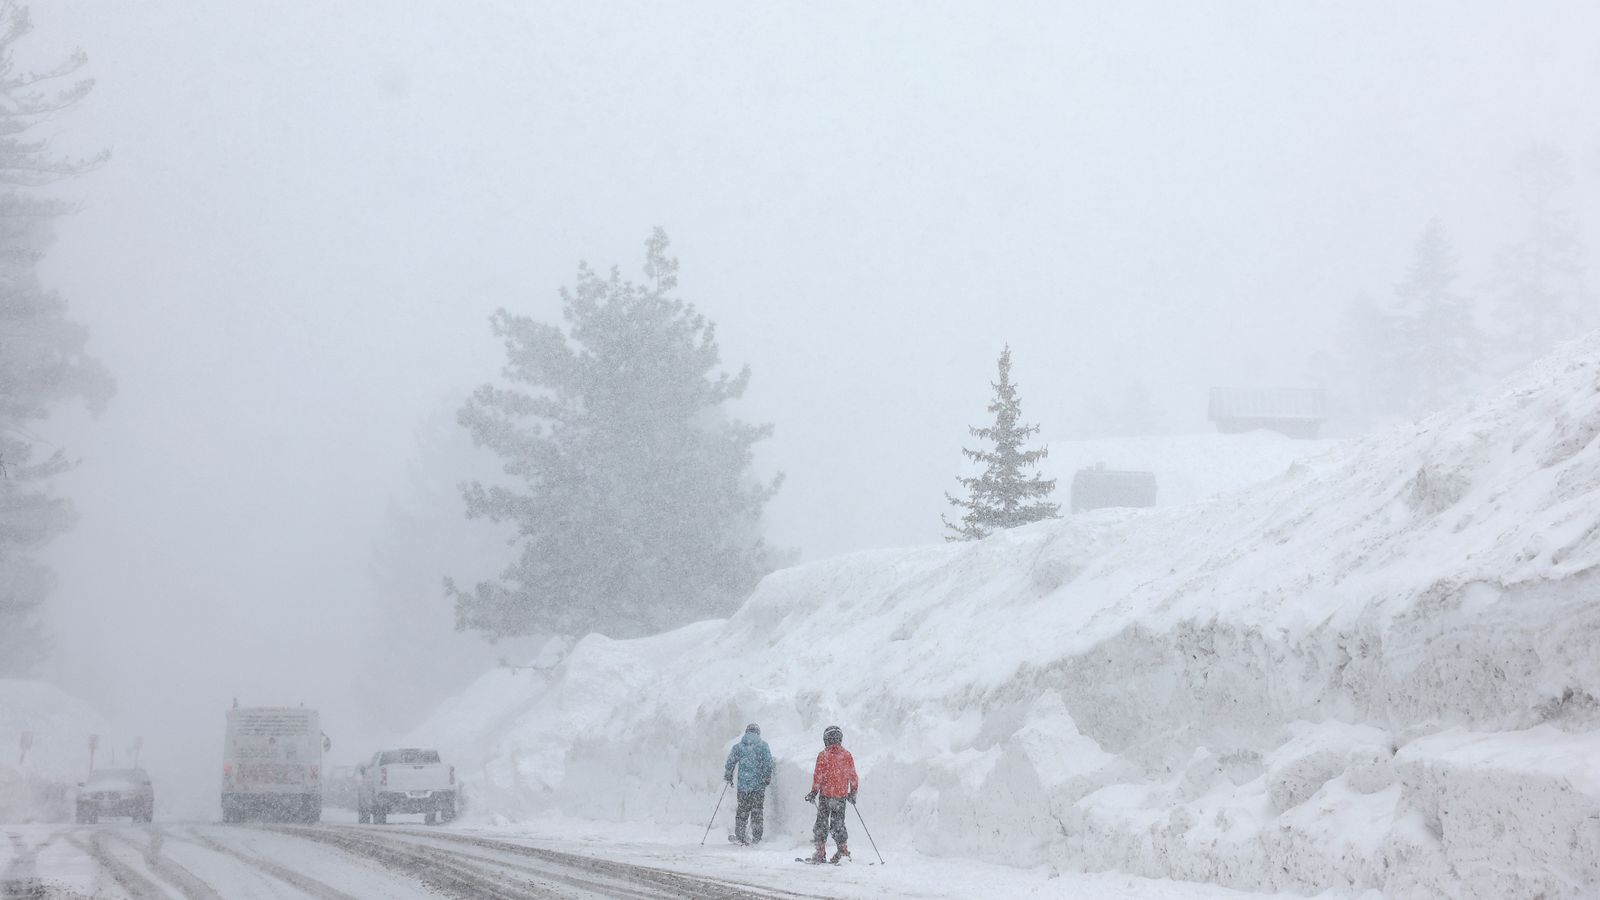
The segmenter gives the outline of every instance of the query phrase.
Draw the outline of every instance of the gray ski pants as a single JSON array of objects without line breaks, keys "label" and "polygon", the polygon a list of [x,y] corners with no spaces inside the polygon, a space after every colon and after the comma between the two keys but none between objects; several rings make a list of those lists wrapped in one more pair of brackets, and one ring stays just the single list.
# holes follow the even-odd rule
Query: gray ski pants
[{"label": "gray ski pants", "polygon": [[813,842],[822,845],[830,834],[837,845],[847,844],[848,837],[845,820],[847,801],[844,797],[818,797],[816,802],[817,808],[817,815],[813,830]]},{"label": "gray ski pants", "polygon": [[751,841],[758,842],[762,840],[764,832],[764,788],[751,791],[737,790],[737,804],[735,822],[735,836],[742,840],[746,838],[746,824],[748,820]]}]

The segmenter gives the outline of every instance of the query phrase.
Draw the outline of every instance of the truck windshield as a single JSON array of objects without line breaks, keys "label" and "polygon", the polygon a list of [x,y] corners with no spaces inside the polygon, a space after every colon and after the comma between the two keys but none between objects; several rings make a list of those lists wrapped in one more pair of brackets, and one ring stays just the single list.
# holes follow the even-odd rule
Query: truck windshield
[{"label": "truck windshield", "polygon": [[412,765],[435,764],[441,762],[438,752],[434,750],[404,749],[402,750],[385,751],[380,754],[379,765]]},{"label": "truck windshield", "polygon": [[112,785],[137,786],[148,780],[141,769],[112,769],[110,770],[96,770],[89,777],[88,784],[96,786]]}]

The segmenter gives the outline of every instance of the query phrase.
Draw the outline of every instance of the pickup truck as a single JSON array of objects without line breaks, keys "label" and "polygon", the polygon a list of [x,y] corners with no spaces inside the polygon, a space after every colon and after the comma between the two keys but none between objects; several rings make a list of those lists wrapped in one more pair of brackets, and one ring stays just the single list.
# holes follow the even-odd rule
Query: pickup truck
[{"label": "pickup truck", "polygon": [[381,750],[358,769],[359,777],[357,808],[359,823],[386,824],[389,814],[422,814],[427,825],[454,820],[456,815],[457,787],[454,767],[443,764],[436,750],[412,748]]}]

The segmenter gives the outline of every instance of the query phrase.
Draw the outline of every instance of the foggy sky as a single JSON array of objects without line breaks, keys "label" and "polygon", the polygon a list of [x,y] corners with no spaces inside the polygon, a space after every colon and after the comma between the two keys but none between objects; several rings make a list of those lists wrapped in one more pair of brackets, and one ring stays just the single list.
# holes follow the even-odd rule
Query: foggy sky
[{"label": "foggy sky", "polygon": [[1204,390],[1213,383],[1296,384],[1346,301],[1397,282],[1424,222],[1440,214],[1458,244],[1469,288],[1481,282],[1492,249],[1516,234],[1508,165],[1531,140],[1550,141],[1574,157],[1595,234],[1600,62],[1591,4],[1187,3],[1143,4],[840,4],[208,3],[35,2],[37,53],[83,46],[99,85],[87,103],[54,124],[63,147],[113,149],[110,165],[70,187],[86,208],[63,224],[43,276],[66,295],[120,388],[110,410],[96,421],[69,413],[43,431],[85,462],[63,485],[83,521],[51,550],[62,577],[51,615],[60,651],[52,674],[126,716],[209,737],[225,702],[315,702],[336,720],[354,679],[378,677],[351,650],[372,614],[371,557],[390,497],[405,492],[418,422],[500,368],[486,318],[497,305],[553,321],[579,258],[636,277],[651,226],[667,228],[681,262],[681,293],[717,322],[725,364],[755,369],[741,415],[778,426],[758,462],[789,477],[768,518],[772,540],[815,558],[858,549],[935,541],[968,426],[981,422],[998,349],[1010,342],[1027,418],[1063,435],[1089,399],[1143,379],[1175,428],[1204,429]]}]

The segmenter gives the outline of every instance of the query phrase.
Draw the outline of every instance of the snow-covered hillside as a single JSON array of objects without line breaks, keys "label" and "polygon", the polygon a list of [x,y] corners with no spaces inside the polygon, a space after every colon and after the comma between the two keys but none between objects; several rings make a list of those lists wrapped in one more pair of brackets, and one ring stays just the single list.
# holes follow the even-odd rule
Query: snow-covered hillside
[{"label": "snow-covered hillside", "polygon": [[1253,889],[1380,889],[1394,896],[1592,896],[1600,891],[1600,689],[1600,335],[1590,335],[1510,380],[1496,392],[1410,427],[1332,449],[1250,489],[1179,507],[1092,513],[1018,530],[980,543],[858,554],[772,574],[733,617],[634,642],[585,638],[553,668],[488,675],[419,731],[432,741],[448,733],[468,773],[476,814],[703,823],[720,786],[722,756],[747,722],[758,721],[779,759],[769,831],[806,834],[811,808],[800,802],[824,725],[840,723],[863,776],[861,804],[878,836],[901,834],[926,852],[1187,879]]},{"label": "snow-covered hillside", "polygon": [[[87,776],[89,765],[88,737],[97,734],[108,750],[113,744],[111,730],[106,721],[83,701],[45,682],[0,678],[0,822],[65,821],[71,818],[69,787]],[[24,753],[22,747],[25,736],[30,745]]]}]

